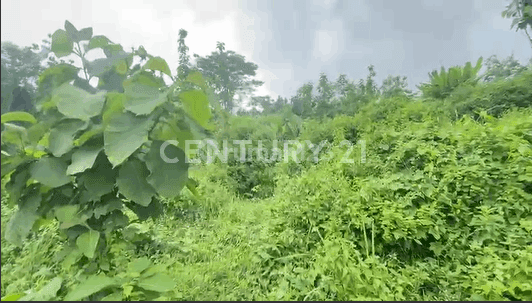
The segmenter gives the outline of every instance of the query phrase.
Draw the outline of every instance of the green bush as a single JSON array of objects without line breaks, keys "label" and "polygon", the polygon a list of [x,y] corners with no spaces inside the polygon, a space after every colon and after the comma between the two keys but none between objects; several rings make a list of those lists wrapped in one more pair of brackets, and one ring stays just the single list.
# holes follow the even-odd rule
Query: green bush
[{"label": "green bush", "polygon": [[[532,110],[510,112],[499,120],[486,116],[482,123],[465,118],[452,125],[420,132],[409,125],[396,137],[397,147],[384,159],[367,163],[369,170],[376,169],[386,172],[378,176],[361,174],[350,181],[344,177],[342,167],[330,163],[318,164],[294,179],[283,179],[285,186],[277,188],[276,223],[272,240],[261,248],[267,255],[261,257],[261,277],[270,276],[265,290],[276,294],[285,283],[283,299],[301,300],[311,293],[314,300],[354,300],[362,298],[392,300],[415,300],[432,296],[454,299],[484,298],[488,300],[515,299],[530,300],[529,284],[532,262],[524,261],[520,256],[529,256],[532,242],[530,220],[532,213],[532,148],[530,137],[532,130]],[[363,276],[355,279],[365,263],[371,263]],[[518,275],[524,284],[514,283],[513,275]],[[407,274],[409,282],[401,282]],[[296,272],[305,272],[299,277]],[[492,274],[496,267],[498,274]]]},{"label": "green bush", "polygon": [[507,110],[514,107],[528,107],[532,106],[532,74],[532,70],[528,69],[520,74],[509,79],[504,79],[491,83],[483,84],[471,89],[467,92],[459,93],[450,97],[447,101],[451,110],[454,109],[457,117],[459,118],[463,115],[472,115],[476,118],[483,109],[490,115],[497,117],[501,116]]}]

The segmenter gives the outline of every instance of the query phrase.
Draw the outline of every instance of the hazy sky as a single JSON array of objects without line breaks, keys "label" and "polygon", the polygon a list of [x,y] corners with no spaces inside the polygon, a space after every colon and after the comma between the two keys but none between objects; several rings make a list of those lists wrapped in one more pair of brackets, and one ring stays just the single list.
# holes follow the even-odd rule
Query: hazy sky
[{"label": "hazy sky", "polygon": [[226,49],[236,51],[259,65],[258,78],[266,83],[256,94],[289,97],[306,81],[316,82],[320,72],[325,72],[333,81],[341,72],[353,79],[366,78],[368,65],[374,64],[379,84],[387,74],[407,76],[411,88],[428,79],[428,72],[441,66],[459,65],[495,54],[502,58],[512,54],[524,64],[532,57],[532,49],[525,35],[510,29],[511,20],[501,18],[501,13],[508,1],[502,0],[404,0],[252,0],[247,1],[219,0],[143,1],[139,0],[118,1],[84,0],[53,1],[1,0],[1,40],[24,46],[39,42],[49,34],[62,27],[66,18],[79,29],[92,26],[96,35],[105,35],[126,48],[143,45],[149,53],[165,58],[175,74],[178,59],[177,48],[178,30],[183,27],[189,34],[186,40],[192,54],[206,55],[215,50],[217,40],[226,43]]}]

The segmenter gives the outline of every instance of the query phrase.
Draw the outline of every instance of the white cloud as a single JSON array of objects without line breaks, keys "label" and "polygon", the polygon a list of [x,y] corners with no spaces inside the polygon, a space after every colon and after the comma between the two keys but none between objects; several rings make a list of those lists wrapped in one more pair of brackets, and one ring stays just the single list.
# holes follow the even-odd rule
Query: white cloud
[{"label": "white cloud", "polygon": [[316,31],[314,41],[314,47],[312,57],[323,62],[328,61],[332,59],[337,55],[339,50],[344,49],[344,43],[343,39],[344,37],[340,34],[343,33],[342,27],[343,25],[340,20],[333,20],[331,21],[323,22],[320,29]]},{"label": "white cloud", "polygon": [[[247,60],[253,61],[252,57],[256,40],[252,27],[256,23],[254,19],[243,14],[238,6],[238,1],[229,0],[146,1],[138,0],[118,1],[120,0],[106,1],[101,0],[87,1],[53,0],[46,1],[4,0],[1,4],[1,41],[7,40],[21,46],[28,46],[34,43],[40,44],[47,35],[64,26],[64,21],[69,20],[79,29],[86,27],[93,27],[94,35],[104,35],[128,49],[143,45],[149,53],[166,59],[174,74],[178,64],[177,42],[179,29],[183,28],[189,32],[186,41],[191,57],[195,52],[202,57],[216,50],[216,41],[223,41],[227,48],[245,56]],[[258,79],[268,83],[269,79],[268,73],[258,72]],[[271,94],[266,84],[260,91],[261,94]]]}]

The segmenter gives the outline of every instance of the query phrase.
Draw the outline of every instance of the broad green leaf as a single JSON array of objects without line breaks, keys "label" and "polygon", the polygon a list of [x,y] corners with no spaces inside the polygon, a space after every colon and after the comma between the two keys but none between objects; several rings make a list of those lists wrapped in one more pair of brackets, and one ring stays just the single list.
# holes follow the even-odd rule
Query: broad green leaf
[{"label": "broad green leaf", "polygon": [[128,267],[131,272],[139,273],[140,274],[141,273],[149,267],[152,263],[147,257],[143,257],[138,259],[137,259],[129,263]]},{"label": "broad green leaf", "polygon": [[54,212],[56,217],[58,221],[63,222],[68,222],[72,219],[70,218],[77,216],[78,211],[80,206],[76,205],[62,205],[64,206],[59,206],[54,209]]},{"label": "broad green leaf", "polygon": [[99,153],[92,168],[79,175],[78,180],[81,185],[82,183],[89,193],[92,199],[97,199],[102,196],[110,192],[114,189],[116,177],[116,172],[113,168],[106,156],[102,153]]},{"label": "broad green leaf", "polygon": [[79,88],[90,93],[91,94],[95,94],[99,91],[97,89],[92,86],[88,80],[80,78],[78,78],[74,80],[73,85],[74,86]]},{"label": "broad green leaf", "polygon": [[115,199],[109,200],[104,201],[103,204],[99,205],[98,206],[94,208],[94,216],[97,220],[98,219],[102,216],[106,215],[111,212],[115,210],[119,210],[123,208],[123,203],[120,199],[116,198]]},{"label": "broad green leaf", "polygon": [[104,275],[93,275],[83,282],[78,285],[71,291],[65,296],[65,301],[77,301],[83,299],[104,289],[108,287],[114,286],[118,286],[118,284],[115,280]]},{"label": "broad green leaf", "polygon": [[129,284],[125,284],[127,285],[123,285],[123,296],[127,297],[126,298],[131,296],[132,291],[133,293],[134,286]]},{"label": "broad green leaf", "polygon": [[42,288],[37,294],[35,298],[38,300],[43,301],[48,301],[55,297],[56,297],[57,293],[61,287],[62,282],[63,282],[62,278],[58,277],[55,277]]},{"label": "broad green leaf", "polygon": [[58,187],[66,184],[71,182],[71,178],[66,174],[67,164],[62,160],[58,158],[48,157],[43,157],[31,164],[30,168],[31,176],[32,178],[41,183],[52,188]]},{"label": "broad green leaf", "polygon": [[78,149],[72,154],[72,162],[67,169],[67,175],[71,175],[82,172],[90,168],[94,165],[96,158],[103,148],[98,146],[83,146]]},{"label": "broad green leaf", "polygon": [[[171,198],[178,196],[181,190],[188,180],[188,169],[189,165],[185,161],[185,154],[182,150],[175,146],[170,144],[162,148],[164,142],[160,141],[153,141],[149,151],[146,156],[146,164],[151,173],[147,179],[148,183],[155,189],[158,194],[164,197]],[[165,156],[163,160],[162,154]]]},{"label": "broad green leaf", "polygon": [[119,56],[123,56],[120,58],[126,58],[128,55],[124,52],[123,47],[119,44],[110,44],[102,46],[103,51],[107,58],[108,58]]},{"label": "broad green leaf", "polygon": [[25,294],[21,293],[19,293],[15,294],[7,295],[1,298],[1,301],[17,301]]},{"label": "broad green leaf", "polygon": [[[6,151],[2,151],[1,160],[1,176],[2,178],[13,171],[18,167],[33,160],[25,156],[17,155],[8,155],[10,156],[5,155]],[[11,197],[10,195],[10,199],[11,201]]]},{"label": "broad green leaf", "polygon": [[58,206],[54,208],[54,213],[57,219],[60,223],[60,228],[65,229],[69,228],[73,226],[85,224],[86,220],[90,218],[91,215],[86,214],[79,212],[79,205],[61,205],[63,206]]},{"label": "broad green leaf", "polygon": [[118,113],[111,116],[109,118],[107,127],[104,132],[105,152],[113,166],[114,167],[120,164],[134,152],[143,144],[148,141],[148,131],[154,121],[147,117],[138,117],[131,113],[126,112],[124,113]]},{"label": "broad green leaf", "polygon": [[20,299],[20,301],[48,301],[56,297],[57,293],[61,287],[61,286],[63,279],[59,277],[55,277],[49,282],[40,290],[38,292],[29,294]]},{"label": "broad green leaf", "polygon": [[198,197],[199,195],[197,191],[198,182],[191,178],[189,178],[186,183],[186,185],[189,190],[194,196]]},{"label": "broad green leaf", "polygon": [[167,100],[167,94],[159,91],[161,85],[149,77],[141,74],[134,78],[124,82],[124,93],[126,97],[124,104],[126,109],[138,115],[145,115],[150,113],[158,106]]},{"label": "broad green leaf", "polygon": [[128,69],[127,62],[125,60],[121,60],[116,64],[115,65],[115,69],[117,73],[121,75],[125,75],[126,74]]},{"label": "broad green leaf", "polygon": [[100,233],[96,231],[92,230],[89,230],[78,237],[76,241],[76,244],[78,248],[84,255],[90,259],[94,257],[97,245],[100,237]]},{"label": "broad green leaf", "polygon": [[194,72],[189,73],[186,79],[186,81],[194,84],[202,88],[203,89],[207,89],[207,84],[203,77],[201,73],[197,71],[192,71]]},{"label": "broad green leaf", "polygon": [[158,56],[150,58],[143,68],[145,69],[156,70],[160,71],[166,74],[171,77],[172,77],[172,75],[169,67],[166,61],[162,58]]},{"label": "broad green leaf", "polygon": [[34,213],[30,213],[22,212],[18,209],[12,217],[7,226],[6,235],[6,240],[12,243],[17,246],[22,246],[24,240],[29,234],[34,223],[38,219],[38,215]]},{"label": "broad green leaf", "polygon": [[56,104],[59,111],[64,115],[70,118],[74,118],[84,120],[88,120],[92,117],[100,114],[103,108],[105,100],[105,92],[100,92],[95,94],[91,94],[84,90],[66,83],[65,83],[55,90],[51,100]]},{"label": "broad green leaf", "polygon": [[163,206],[159,199],[153,199],[150,204],[146,207],[140,205],[136,203],[129,203],[127,207],[133,211],[137,216],[140,221],[142,221],[146,220],[151,217],[151,218],[155,218],[161,215],[164,211]]},{"label": "broad green leaf", "polygon": [[105,108],[103,112],[102,120],[105,127],[106,126],[110,123],[109,122],[110,118],[117,113],[121,113],[124,109],[124,105],[126,97],[125,94],[121,93],[113,92],[109,92],[107,95],[107,100]]},{"label": "broad green leaf", "polygon": [[75,119],[62,119],[55,127],[51,129],[50,134],[48,140],[49,141],[48,148],[53,154],[56,157],[60,157],[71,150],[74,146],[74,137],[77,132],[87,127],[88,123],[84,121]]},{"label": "broad green leaf", "polygon": [[89,74],[95,76],[101,77],[102,75],[112,69],[115,65],[116,64],[124,59],[129,55],[126,54],[119,54],[106,58],[102,58],[96,59],[92,62],[88,62],[87,67]]},{"label": "broad green leaf", "polygon": [[95,36],[90,39],[88,46],[89,49],[100,48],[107,45],[112,42],[108,39],[108,38],[102,35],[97,35],[99,36]]},{"label": "broad green leaf", "polygon": [[158,123],[154,128],[150,134],[150,138],[154,140],[166,141],[169,140],[174,140],[178,141],[177,146],[183,150],[187,147],[185,146],[186,140],[194,140],[194,136],[193,132],[185,128],[186,125],[182,125],[182,121],[174,118],[174,119],[167,121]]},{"label": "broad green leaf", "polygon": [[70,252],[63,258],[61,263],[60,264],[63,269],[67,270],[72,267],[75,263],[79,261],[79,259],[83,257],[83,254],[75,246],[69,250]]},{"label": "broad green leaf", "polygon": [[139,160],[132,158],[121,165],[119,171],[119,175],[116,182],[120,192],[128,199],[143,206],[148,206],[156,192],[146,180],[150,172],[149,171],[144,163]]},{"label": "broad green leaf", "polygon": [[52,37],[51,49],[54,54],[59,58],[70,55],[72,53],[73,47],[73,42],[72,40],[65,30],[60,29],[56,31],[55,31]]},{"label": "broad green leaf", "polygon": [[23,241],[29,234],[33,225],[38,218],[37,210],[41,204],[42,198],[38,191],[35,191],[30,195],[22,198],[26,201],[19,207],[19,208],[12,217],[8,224],[5,236],[8,241],[18,246],[21,246]]},{"label": "broad green leaf", "polygon": [[127,76],[118,74],[117,72],[112,69],[111,69],[100,77],[99,79],[98,88],[102,90],[104,90],[110,92],[116,91],[117,92],[123,92],[123,83]]},{"label": "broad green leaf", "polygon": [[54,220],[53,219],[49,219],[43,218],[41,217],[36,220],[33,225],[32,228],[33,231],[38,232],[41,227],[45,226],[49,226],[53,224],[54,222]]},{"label": "broad green leaf", "polygon": [[78,37],[79,41],[87,41],[91,40],[93,33],[93,28],[91,27],[87,27],[89,28],[84,28],[79,31],[78,33]]},{"label": "broad green leaf", "polygon": [[472,301],[484,301],[486,300],[482,295],[476,294],[472,294],[469,299]]},{"label": "broad green leaf", "polygon": [[126,227],[129,223],[129,218],[121,212],[114,212],[107,216],[105,220],[102,224],[102,228],[107,232],[110,232],[119,228],[121,228]]},{"label": "broad green leaf", "polygon": [[[30,172],[29,170],[30,164],[15,163],[18,164],[11,175],[10,174],[9,180],[5,185],[5,189],[9,194],[9,198],[10,202],[14,205],[19,199],[22,193],[22,190],[26,187],[26,183],[30,177]],[[2,171],[6,165],[2,156]]]},{"label": "broad green leaf", "polygon": [[101,125],[96,125],[92,128],[88,130],[82,133],[80,137],[73,142],[74,146],[80,146],[95,136],[103,133],[104,127]]},{"label": "broad green leaf", "polygon": [[67,20],[65,20],[65,22],[64,26],[67,33],[74,43],[75,42],[79,42],[78,31],[72,23]]},{"label": "broad green leaf", "polygon": [[147,278],[152,276],[158,273],[163,272],[166,270],[167,266],[163,264],[160,263],[160,264],[153,265],[148,268],[142,272],[141,277],[143,278]]},{"label": "broad green leaf", "polygon": [[147,52],[143,46],[142,45],[138,47],[137,54],[142,57],[146,57],[148,55]]},{"label": "broad green leaf", "polygon": [[122,234],[127,241],[132,241],[135,237],[137,235],[142,235],[148,233],[148,229],[145,225],[138,223],[131,223],[126,227],[122,230]]},{"label": "broad green leaf", "polygon": [[1,122],[2,124],[13,121],[17,121],[28,122],[32,124],[38,123],[34,116],[29,113],[25,112],[15,111],[17,112],[9,112],[1,115]]},{"label": "broad green leaf", "polygon": [[1,139],[2,143],[9,143],[13,144],[19,148],[23,148],[28,140],[27,130],[23,127],[14,124],[8,123],[4,123],[4,130],[1,134]]},{"label": "broad green leaf", "polygon": [[140,280],[136,285],[146,290],[154,291],[159,292],[165,292],[171,290],[175,288],[176,284],[171,277],[165,274],[159,273],[149,277]]},{"label": "broad green leaf", "polygon": [[200,125],[205,128],[210,128],[208,123],[211,117],[212,117],[207,96],[202,91],[196,90],[186,91],[180,94],[179,97],[181,101],[186,112]]},{"label": "broad green leaf", "polygon": [[122,301],[122,293],[120,292],[115,292],[111,294],[106,296],[107,297],[102,298],[101,301]]}]

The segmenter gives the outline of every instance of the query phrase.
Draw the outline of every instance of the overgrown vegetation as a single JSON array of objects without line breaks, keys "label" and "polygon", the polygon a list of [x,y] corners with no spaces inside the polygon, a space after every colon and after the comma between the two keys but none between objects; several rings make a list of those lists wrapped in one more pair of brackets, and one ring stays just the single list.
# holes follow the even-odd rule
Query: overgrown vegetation
[{"label": "overgrown vegetation", "polygon": [[[259,83],[250,78],[257,67],[250,63],[230,78],[222,67],[231,62],[246,62],[244,58],[218,44],[218,51],[193,64],[185,44],[186,30],[179,31],[179,68],[175,78],[162,58],[149,55],[143,47],[127,52],[103,36],[92,36],[92,28],[78,30],[68,22],[51,36],[51,50],[59,59],[73,53],[83,59],[81,68],[64,61],[51,64],[39,74],[32,101],[33,113],[14,111],[2,115],[2,181],[1,294],[3,300],[532,300],[532,65],[524,66],[512,59],[488,58],[486,71],[481,72],[482,61],[432,72],[428,83],[420,84],[421,94],[412,94],[402,76],[388,76],[380,87],[375,82],[376,71],[370,65],[368,78],[355,82],[342,75],[333,83],[322,73],[316,85],[309,81],[292,98],[255,97],[252,109],[234,114],[234,93]],[[299,155],[307,161],[259,161],[256,150],[242,162],[238,153],[229,153],[228,160],[186,165],[184,157],[201,158],[201,153],[185,153],[184,141],[208,137],[221,146],[225,140],[260,140],[270,152],[275,141],[294,140],[311,144],[329,143],[317,155],[306,149]],[[157,153],[164,140],[179,140],[165,150],[169,158],[176,156],[182,161],[172,164],[164,163]],[[107,57],[90,62],[83,58],[90,49],[101,48]],[[97,88],[88,82],[97,76]],[[173,81],[168,85],[164,73]]]}]

